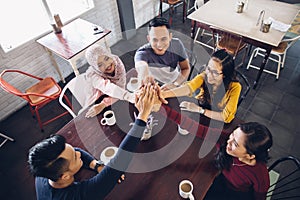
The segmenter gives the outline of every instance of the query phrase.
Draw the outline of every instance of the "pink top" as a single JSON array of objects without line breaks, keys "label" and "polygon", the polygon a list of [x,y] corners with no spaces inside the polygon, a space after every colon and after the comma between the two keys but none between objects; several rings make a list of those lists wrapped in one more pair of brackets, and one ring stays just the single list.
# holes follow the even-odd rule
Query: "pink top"
[{"label": "pink top", "polygon": [[[105,94],[109,96],[109,97],[104,98],[102,102],[107,106],[112,104],[119,99],[126,100],[134,104],[134,94],[129,92],[125,89],[126,79],[126,73],[124,65],[118,56],[112,54],[102,47],[98,45],[92,45],[86,52],[86,58],[90,66],[86,72],[87,80],[89,84],[85,87],[86,99],[85,105],[90,105],[94,103],[99,97]],[[114,60],[115,66],[115,71],[113,75],[106,74],[99,70],[97,62],[100,55],[106,55],[110,57]]]}]

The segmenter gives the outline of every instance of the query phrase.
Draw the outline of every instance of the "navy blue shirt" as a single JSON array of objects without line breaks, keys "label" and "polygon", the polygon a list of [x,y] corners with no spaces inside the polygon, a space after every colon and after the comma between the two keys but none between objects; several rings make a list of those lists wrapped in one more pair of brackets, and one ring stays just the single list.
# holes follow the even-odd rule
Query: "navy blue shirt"
[{"label": "navy blue shirt", "polygon": [[[50,186],[48,178],[40,177],[36,177],[36,191],[38,200],[76,200],[103,199],[114,187],[121,176],[127,168],[132,158],[132,153],[135,149],[139,143],[144,130],[146,125],[144,121],[137,119],[135,123],[120,145],[118,151],[116,155],[103,169],[100,173],[93,177],[87,180],[80,182],[75,182],[69,186],[65,188],[57,189]],[[94,158],[88,153],[81,149],[77,148],[76,151],[81,151],[81,158],[83,162],[83,167],[88,168],[89,164]]]}]

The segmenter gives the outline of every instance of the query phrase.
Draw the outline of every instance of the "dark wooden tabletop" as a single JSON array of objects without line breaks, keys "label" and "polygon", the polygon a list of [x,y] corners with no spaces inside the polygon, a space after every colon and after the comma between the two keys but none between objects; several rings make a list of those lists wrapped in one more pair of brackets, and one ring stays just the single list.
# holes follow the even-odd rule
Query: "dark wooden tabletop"
[{"label": "dark wooden tabletop", "polygon": [[[117,184],[113,190],[106,198],[114,200],[121,199],[163,199],[181,199],[178,190],[178,186],[181,180],[188,179],[194,184],[194,193],[195,199],[202,199],[207,191],[218,172],[213,165],[213,155],[216,150],[214,147],[204,158],[199,158],[199,151],[202,144],[203,140],[197,137],[193,134],[181,135],[177,132],[177,124],[158,113],[153,113],[154,119],[158,120],[158,125],[153,127],[153,135],[148,141],[141,141],[130,165],[126,173],[126,179],[122,184]],[[85,149],[98,159],[102,151],[109,146],[118,146],[130,128],[130,124],[134,119],[133,114],[136,110],[134,106],[124,101],[119,101],[110,107],[116,114],[117,123],[112,126],[102,126],[99,121],[103,118],[101,113],[97,117],[90,119],[85,118],[83,113],[71,121],[57,133],[65,136],[68,143]],[[81,180],[89,177],[95,174],[87,170],[81,170],[76,180]],[[172,99],[170,105],[177,111],[179,103],[176,99]],[[226,129],[235,129],[235,123],[231,125],[227,125]]]},{"label": "dark wooden tabletop", "polygon": [[[194,134],[182,135],[177,132],[178,126],[174,121],[167,119],[163,112],[152,113],[152,115],[159,125],[153,127],[152,136],[149,140],[141,141],[125,175],[126,179],[121,184],[117,184],[110,194],[105,198],[113,200],[135,199],[142,200],[147,199],[152,200],[181,199],[178,190],[180,180],[189,179],[194,185],[194,193],[195,199],[202,199],[209,188],[218,172],[214,166],[213,160],[216,149],[214,143],[210,148],[204,147],[208,150],[203,154],[203,138],[198,137]],[[66,137],[68,143],[74,146],[80,147],[91,153],[96,159],[100,159],[101,152],[108,146],[114,146],[118,147],[125,135],[132,126],[128,125],[134,121],[134,112],[137,112],[136,108],[130,103],[123,101],[118,101],[109,108],[114,111],[117,122],[114,126],[104,126],[100,124],[103,114],[102,112],[95,118],[88,119],[84,117],[85,111],[80,115],[71,121],[57,133]],[[199,115],[186,112],[181,112],[181,114],[187,116],[200,124],[230,132],[242,121],[236,118],[229,124],[218,122]],[[186,97],[169,99],[168,107],[180,113],[179,104],[182,100],[194,101],[193,98]],[[96,174],[88,170],[81,170],[76,177],[76,180],[83,180]],[[127,82],[132,77],[137,75],[135,70],[130,70],[127,74]]]}]

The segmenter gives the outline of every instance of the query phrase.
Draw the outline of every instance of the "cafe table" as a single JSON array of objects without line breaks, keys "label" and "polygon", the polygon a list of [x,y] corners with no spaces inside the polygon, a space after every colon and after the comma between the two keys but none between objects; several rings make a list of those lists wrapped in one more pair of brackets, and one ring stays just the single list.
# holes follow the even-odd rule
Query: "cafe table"
[{"label": "cafe table", "polygon": [[[202,199],[206,193],[219,171],[214,167],[213,160],[216,147],[212,148],[206,155],[199,156],[199,152],[204,142],[203,138],[199,138],[193,132],[183,136],[178,131],[178,125],[164,115],[164,106],[160,111],[152,113],[157,125],[153,127],[151,139],[141,141],[125,174],[125,180],[121,184],[117,184],[105,199],[117,200],[132,199],[154,200],[181,199],[178,190],[180,182],[185,179],[189,180],[193,183],[194,187],[193,193],[196,199]],[[104,126],[100,124],[103,114],[101,113],[96,117],[88,119],[84,117],[85,111],[73,119],[60,130],[56,133],[66,137],[67,142],[74,146],[80,147],[88,151],[98,160],[102,151],[109,146],[114,146],[118,147],[124,137],[131,127],[130,125],[134,120],[134,112],[138,112],[133,104],[123,101],[118,101],[109,108],[114,111],[116,118],[116,124],[112,126]],[[90,170],[82,169],[76,177],[76,180],[83,180],[96,174]],[[168,107],[179,112],[179,104],[180,100],[174,98],[169,100]],[[223,127],[228,131],[232,131],[241,121],[237,119]],[[200,122],[207,123],[207,120],[200,120]]]},{"label": "cafe table", "polygon": [[271,28],[269,32],[267,33],[260,31],[260,25],[262,20],[258,21],[261,11],[265,10],[264,19],[266,21],[269,17],[286,24],[291,24],[300,9],[294,5],[282,2],[270,0],[248,0],[242,13],[236,13],[236,6],[237,0],[210,0],[188,16],[188,18],[208,26],[212,26],[237,35],[241,36],[245,42],[255,46],[260,47],[266,50],[264,58],[262,62],[253,87],[256,88],[271,51],[272,47],[277,47],[283,38],[286,32],[282,32]]},{"label": "cafe table", "polygon": [[37,42],[45,48],[49,55],[52,63],[59,75],[62,81],[65,82],[65,80],[57,63],[53,56],[53,53],[63,59],[70,63],[76,76],[80,74],[76,65],[76,61],[80,58],[84,56],[85,50],[90,46],[96,43],[101,43],[109,50],[109,46],[107,43],[106,37],[111,31],[103,28],[97,25],[82,19],[78,18],[69,23],[62,27],[62,33],[56,33],[52,32],[38,39]]}]

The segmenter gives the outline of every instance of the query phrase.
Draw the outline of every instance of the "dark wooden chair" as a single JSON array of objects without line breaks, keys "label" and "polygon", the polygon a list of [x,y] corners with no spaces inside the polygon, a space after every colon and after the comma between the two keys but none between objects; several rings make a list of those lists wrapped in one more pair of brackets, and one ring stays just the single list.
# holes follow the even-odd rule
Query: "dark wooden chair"
[{"label": "dark wooden chair", "polygon": [[281,158],[277,160],[268,168],[270,177],[270,182],[271,182],[268,193],[267,194],[267,200],[272,199],[272,200],[279,199],[300,199],[300,163],[299,159],[293,156],[287,156]]},{"label": "dark wooden chair", "polygon": [[233,33],[211,26],[210,27],[210,28],[213,34],[213,38],[215,49],[215,50],[220,49],[226,49],[227,52],[233,56],[233,59],[236,59],[237,55],[243,50],[245,50],[244,53],[241,63],[238,65],[236,66],[238,67],[244,64],[244,63],[246,56],[248,47],[246,43],[244,42],[242,37]]},{"label": "dark wooden chair", "polygon": [[164,3],[169,5],[169,23],[171,27],[172,23],[174,13],[175,9],[175,8],[181,4],[183,4],[183,14],[182,19],[183,23],[185,22],[186,14],[186,1],[184,0],[160,0],[159,14],[162,18],[163,11],[162,13],[163,2]]}]

